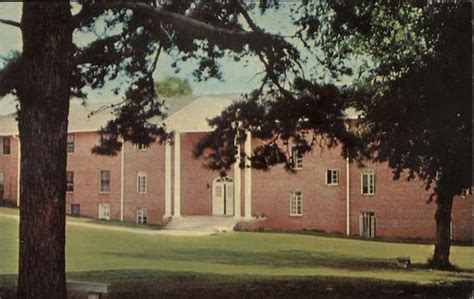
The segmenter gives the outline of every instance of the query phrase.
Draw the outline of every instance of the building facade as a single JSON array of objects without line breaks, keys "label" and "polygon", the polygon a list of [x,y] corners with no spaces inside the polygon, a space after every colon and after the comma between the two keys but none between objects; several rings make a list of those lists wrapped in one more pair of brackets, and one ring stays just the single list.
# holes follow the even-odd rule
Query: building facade
[{"label": "building facade", "polygon": [[[165,224],[175,218],[200,215],[205,216],[233,217],[243,222],[243,226],[249,229],[313,230],[364,237],[433,239],[435,235],[435,203],[427,204],[428,192],[421,181],[393,180],[393,173],[385,163],[366,163],[362,169],[342,157],[340,148],[316,148],[311,152],[301,155],[293,148],[291,153],[294,171],[289,173],[280,164],[265,172],[250,168],[232,167],[226,176],[204,167],[204,160],[193,157],[193,149],[198,140],[207,132],[211,131],[206,119],[217,115],[235,99],[236,95],[219,96],[188,97],[170,101],[166,124],[174,133],[174,140],[162,143],[154,143],[147,147],[125,143],[120,154],[112,157],[91,154],[91,148],[101,140],[97,130],[108,120],[108,113],[98,113],[91,117],[86,117],[100,105],[91,103],[88,107],[72,105],[70,119],[68,142],[67,187],[67,214],[103,219],[142,223]],[[3,199],[13,204],[19,204],[19,174],[20,144],[13,116],[0,117],[0,186],[3,190]],[[452,239],[462,241],[472,240],[472,194],[454,199],[452,222]],[[238,148],[248,156],[262,142],[248,134],[247,140]]]}]

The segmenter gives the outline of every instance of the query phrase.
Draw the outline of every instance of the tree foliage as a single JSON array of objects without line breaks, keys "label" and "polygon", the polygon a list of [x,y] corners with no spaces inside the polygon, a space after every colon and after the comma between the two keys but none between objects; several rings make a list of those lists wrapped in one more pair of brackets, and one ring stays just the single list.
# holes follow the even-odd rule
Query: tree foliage
[{"label": "tree foliage", "polygon": [[[393,169],[394,179],[399,179],[404,172],[408,173],[407,179],[420,178],[431,193],[428,202],[436,198],[437,210],[435,216],[437,227],[435,252],[432,265],[438,268],[449,268],[449,231],[453,197],[472,185],[471,162],[471,123],[470,56],[471,29],[470,18],[470,5],[461,3],[436,4],[401,2],[333,1],[302,4],[292,19],[300,28],[295,35],[305,47],[335,79],[352,74],[356,84],[347,88],[337,88],[333,85],[320,83],[324,78],[317,73],[317,68],[306,80],[303,72],[297,73],[288,89],[276,79],[267,89],[262,88],[249,95],[247,100],[234,104],[210,123],[218,128],[199,143],[195,151],[195,155],[203,155],[206,149],[213,149],[207,157],[209,167],[227,169],[235,160],[236,151],[232,139],[235,134],[245,140],[244,130],[251,130],[256,137],[265,142],[252,153],[253,167],[266,169],[274,164],[285,163],[288,169],[291,162],[288,143],[296,144],[303,152],[310,150],[316,145],[331,146],[342,142],[343,154],[362,163],[366,159],[387,163]],[[345,130],[343,109],[354,106],[361,113],[359,133],[353,135]],[[363,62],[358,65],[351,65],[352,58]]]},{"label": "tree foliage", "polygon": [[161,81],[155,83],[155,91],[158,97],[162,97],[167,98],[179,96],[190,95],[192,94],[192,89],[187,79],[182,79],[175,77],[168,76]]}]

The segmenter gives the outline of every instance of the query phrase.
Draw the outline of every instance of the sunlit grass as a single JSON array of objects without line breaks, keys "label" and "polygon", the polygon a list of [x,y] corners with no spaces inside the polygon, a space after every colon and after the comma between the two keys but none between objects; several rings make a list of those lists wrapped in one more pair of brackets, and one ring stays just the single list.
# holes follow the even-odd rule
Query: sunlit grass
[{"label": "sunlit grass", "polygon": [[[369,279],[427,284],[443,282],[448,283],[472,279],[473,257],[473,247],[452,246],[452,263],[464,271],[453,272],[433,271],[423,267],[432,253],[433,245],[379,242],[294,234],[233,232],[214,236],[190,237],[138,234],[131,232],[112,231],[74,225],[67,228],[67,266],[68,276],[84,278],[84,273],[94,271],[102,273],[100,281],[114,281],[127,273],[136,273],[141,271],[166,275],[192,274],[205,277],[220,276],[230,276],[237,280],[249,278],[274,279],[288,278],[327,277],[364,278]],[[16,274],[18,258],[18,222],[14,219],[0,216],[0,274]],[[409,256],[414,264],[413,269],[398,269],[395,264],[395,258],[401,256]],[[11,213],[10,209],[0,208],[0,214]]]}]

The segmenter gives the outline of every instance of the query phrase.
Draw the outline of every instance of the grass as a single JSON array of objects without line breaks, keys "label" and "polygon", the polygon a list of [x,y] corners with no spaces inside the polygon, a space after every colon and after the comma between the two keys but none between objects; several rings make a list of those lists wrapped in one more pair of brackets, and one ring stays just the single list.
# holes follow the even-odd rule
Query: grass
[{"label": "grass", "polygon": [[[451,260],[461,270],[456,272],[434,271],[425,268],[426,260],[432,255],[433,245],[392,243],[293,234],[236,232],[213,236],[199,237],[183,237],[137,234],[127,231],[106,231],[95,228],[76,226],[67,226],[67,237],[66,264],[68,279],[107,282],[114,284],[114,290],[125,294],[134,285],[141,286],[141,290],[150,290],[160,285],[160,291],[168,295],[183,289],[182,284],[198,290],[204,285],[213,285],[214,289],[222,286],[235,286],[235,291],[246,285],[262,291],[261,286],[268,285],[268,293],[274,284],[291,286],[296,280],[299,287],[306,285],[311,289],[314,281],[325,282],[317,287],[327,286],[331,289],[337,289],[343,282],[339,296],[352,285],[371,290],[377,285],[384,285],[386,290],[396,292],[401,288],[405,292],[415,285],[419,291],[428,286],[430,291],[440,286],[458,286],[469,287],[472,280],[473,258],[473,247],[453,246]],[[0,216],[0,285],[14,285],[18,259],[18,221]],[[408,255],[415,266],[411,269],[397,269],[394,258]],[[16,214],[12,209],[0,208],[0,214]],[[226,292],[233,292],[231,287]],[[67,221],[78,221],[74,218]]]}]

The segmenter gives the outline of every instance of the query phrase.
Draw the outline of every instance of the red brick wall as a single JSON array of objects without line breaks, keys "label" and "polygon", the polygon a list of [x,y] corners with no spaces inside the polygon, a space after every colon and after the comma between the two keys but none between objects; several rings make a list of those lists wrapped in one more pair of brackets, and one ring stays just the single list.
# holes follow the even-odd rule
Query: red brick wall
[{"label": "red brick wall", "polygon": [[[345,161],[341,154],[340,148],[322,150],[316,147],[313,152],[304,155],[303,169],[292,173],[285,170],[282,165],[278,165],[267,171],[252,170],[252,214],[259,216],[265,215],[266,219],[252,224],[252,228],[293,229],[314,229],[328,232],[345,233],[346,229],[346,168]],[[391,238],[412,238],[433,239],[435,235],[435,226],[434,215],[436,207],[436,203],[427,204],[426,201],[430,193],[424,189],[423,183],[418,180],[408,182],[402,177],[399,181],[394,181],[392,171],[386,164],[378,163],[365,163],[365,167],[359,168],[355,163],[351,163],[350,168],[350,235],[359,235],[359,217],[362,212],[374,212],[376,217],[376,236]],[[453,240],[472,240],[472,195],[464,198],[456,198],[453,207]],[[361,195],[361,173],[364,168],[373,169],[375,173],[376,189],[375,195]],[[289,216],[289,191],[303,191],[303,216],[299,217]],[[326,186],[324,174],[326,169],[339,169],[339,186]],[[258,140],[253,140],[253,149],[260,144]]]},{"label": "red brick wall", "polygon": [[[413,238],[434,239],[436,228],[434,217],[436,208],[436,202],[426,203],[431,192],[425,190],[423,182],[417,179],[408,182],[403,175],[399,180],[394,181],[392,172],[386,164],[366,163],[366,168],[374,169],[376,178],[376,190],[375,195],[361,195],[361,170],[351,163],[351,234],[359,235],[359,216],[362,211],[374,212],[376,217],[376,234],[381,237],[400,238]],[[472,200],[472,195],[467,198],[454,200],[453,215],[453,238],[457,240],[472,240],[472,225],[470,215]]]},{"label": "red brick wall", "polygon": [[[136,222],[136,212],[137,208],[147,208],[148,223],[161,223],[163,219],[165,204],[165,178],[164,174],[165,160],[165,145],[157,143],[151,144],[146,150],[139,150],[132,144],[126,142],[125,149],[125,167],[124,171],[125,175],[124,180],[124,221]],[[138,172],[146,172],[147,176],[147,194],[139,194],[137,186],[137,176]]]},{"label": "red brick wall", "polygon": [[[66,209],[67,213],[71,213],[71,204],[80,204],[80,214],[84,216],[97,218],[99,214],[99,204],[104,203],[110,204],[111,219],[116,220],[120,220],[120,155],[112,157],[97,155],[93,155],[91,152],[92,147],[99,142],[99,136],[96,132],[75,133],[75,149],[74,153],[68,153],[68,161],[67,169],[74,172],[74,192],[67,194],[66,198],[67,204]],[[99,174],[100,170],[110,170],[110,193],[99,193]]]},{"label": "red brick wall", "polygon": [[[206,133],[181,133],[181,213],[183,216],[188,215],[212,215],[212,183],[214,179],[219,176],[219,172],[211,170],[205,168],[203,163],[206,161],[202,158],[195,159],[192,153],[194,145],[198,142],[199,138]],[[229,177],[233,178],[233,168],[226,173]]]},{"label": "red brick wall", "polygon": [[426,201],[430,194],[424,190],[423,184],[420,180],[415,180],[408,182],[402,177],[399,181],[394,181],[392,171],[384,164],[367,163],[365,168],[374,170],[376,186],[375,195],[361,195],[361,173],[363,168],[358,168],[355,164],[351,164],[351,235],[359,235],[359,217],[362,212],[374,212],[376,217],[376,235],[382,237],[388,237],[397,238],[401,237],[410,238],[430,238],[434,236],[435,232],[435,227],[433,222],[434,210],[435,206],[433,204],[427,205]]},{"label": "red brick wall", "polygon": [[13,204],[16,204],[17,200],[17,184],[18,176],[17,178],[18,170],[18,140],[10,136],[10,155],[3,155],[3,136],[0,136],[0,172],[4,172],[4,199],[8,201]]},{"label": "red brick wall", "polygon": [[460,196],[455,198],[453,203],[452,222],[452,226],[453,230],[452,232],[452,236],[454,240],[473,240],[473,225],[474,221],[473,206],[473,199],[472,195],[464,196],[465,197]]},{"label": "red brick wall", "polygon": [[[314,229],[328,232],[345,233],[346,225],[346,166],[339,147],[322,150],[318,148],[304,156],[303,169],[292,173],[286,171],[281,164],[267,171],[252,170],[252,215],[265,215],[266,220],[255,223],[255,227],[265,227],[277,229]],[[436,207],[435,203],[426,204],[429,193],[425,191],[421,182],[416,180],[407,183],[403,178],[394,182],[391,170],[384,164],[366,163],[365,167],[375,170],[376,190],[375,196],[361,195],[361,170],[353,162],[350,166],[351,210],[351,235],[359,235],[359,217],[362,211],[374,212],[377,220],[376,233],[377,237],[433,239],[435,231],[434,213]],[[96,132],[75,133],[75,152],[68,154],[68,170],[74,170],[74,193],[67,193],[67,212],[70,213],[72,203],[80,204],[81,215],[98,218],[99,204],[108,203],[111,208],[111,219],[120,220],[120,197],[121,153],[114,157],[93,155],[90,150],[99,140],[99,136]],[[148,223],[162,223],[165,206],[165,146],[157,143],[142,151],[127,143],[125,149],[124,221],[136,222],[136,207],[147,208]],[[208,170],[204,167],[202,158],[195,159],[192,154],[192,150],[198,139],[205,133],[186,133],[181,135],[181,207],[182,215],[212,215],[212,181],[220,172]],[[472,240],[472,195],[455,199],[453,209],[453,238],[457,240]],[[5,175],[5,198],[16,203],[17,163],[17,141],[11,138],[11,155],[0,155],[0,169]],[[303,217],[289,217],[289,191],[301,191],[303,195]],[[99,193],[99,170],[111,170],[111,191],[107,193]],[[339,169],[339,184],[335,186],[325,186],[325,169]],[[140,170],[147,173],[148,190],[146,194],[137,194],[137,174]],[[244,214],[245,204],[245,187],[244,170],[241,170],[241,213]],[[171,150],[172,162],[172,183],[174,179],[174,146]],[[254,139],[252,143],[253,148],[259,145],[259,141]],[[232,168],[228,173],[232,179],[234,174]],[[174,197],[172,184],[172,207]]]},{"label": "red brick wall", "polygon": [[[265,215],[268,220],[260,222],[260,226],[282,229],[314,229],[341,233],[345,231],[345,160],[340,157],[340,148],[326,149],[315,148],[312,152],[306,154],[303,159],[303,168],[292,173],[285,170],[282,165],[273,166],[269,171],[252,170],[252,215]],[[299,217],[289,215],[290,208],[289,191],[301,191],[303,195],[303,216]],[[339,185],[331,186],[325,184],[326,169],[339,169]],[[260,144],[257,140],[253,140],[253,149]]]}]

